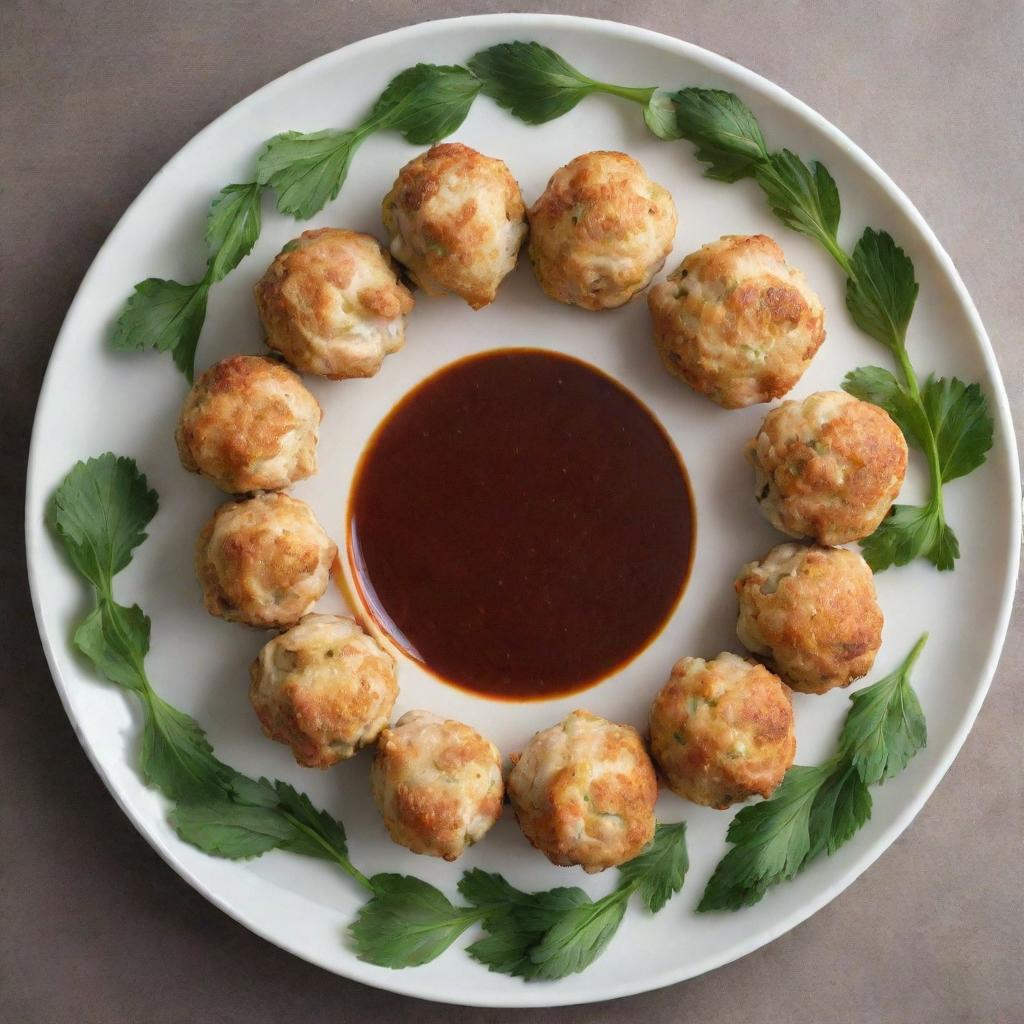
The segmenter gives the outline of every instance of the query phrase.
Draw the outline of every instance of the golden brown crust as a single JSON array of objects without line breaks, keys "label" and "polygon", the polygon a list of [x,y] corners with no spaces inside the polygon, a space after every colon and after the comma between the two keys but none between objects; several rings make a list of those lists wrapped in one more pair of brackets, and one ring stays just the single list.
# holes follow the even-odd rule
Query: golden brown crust
[{"label": "golden brown crust", "polygon": [[762,560],[745,565],[734,583],[740,607],[737,631],[741,641],[796,691],[821,694],[835,687],[844,687],[869,672],[881,643],[883,616],[878,604],[871,570],[860,555],[848,549],[782,544],[770,551]]},{"label": "golden brown crust", "polygon": [[655,341],[666,369],[725,408],[739,408],[783,396],[798,381],[825,338],[824,313],[820,302],[800,272],[786,264],[782,249],[768,235],[726,236],[687,256],[668,278],[651,289],[648,298]]},{"label": "golden brown crust", "polygon": [[270,348],[277,350],[296,369],[334,379],[369,377],[377,373],[385,356],[401,348],[404,343],[404,322],[414,303],[410,292],[399,280],[388,253],[372,235],[338,228],[307,230],[283,248],[253,291]]},{"label": "golden brown crust", "polygon": [[634,858],[653,837],[657,781],[652,764],[635,729],[625,725],[618,725],[585,711],[574,711],[560,724],[536,734],[517,760],[509,777],[508,791],[516,818],[526,838],[554,864],[564,866],[579,865],[589,872],[597,872]]},{"label": "golden brown crust", "polygon": [[811,537],[823,545],[841,545],[871,535],[882,521],[902,487],[907,463],[907,446],[901,431],[883,409],[842,392],[819,392],[799,402],[789,401],[768,413],[757,436],[748,443],[747,454],[756,471],[755,490],[762,511],[772,524],[793,537]]},{"label": "golden brown crust", "polygon": [[196,381],[183,404],[175,434],[180,459],[185,469],[206,476],[224,491],[237,494],[258,490],[277,490],[316,473],[316,448],[322,409],[294,372],[269,357],[239,355],[226,358],[208,369]]},{"label": "golden brown crust", "polygon": [[476,310],[493,301],[501,281],[514,268],[520,246],[526,232],[524,207],[519,187],[505,163],[458,143],[441,143],[404,165],[381,207],[394,257],[405,266],[411,278],[431,297],[454,292]]},{"label": "golden brown crust", "polygon": [[423,711],[410,711],[392,728],[384,730],[379,739],[371,774],[372,795],[392,840],[415,853],[455,860],[490,829],[502,813],[504,791],[500,755],[494,746],[470,726]]},{"label": "golden brown crust", "polygon": [[360,748],[373,742],[387,723],[398,692],[394,660],[351,618],[342,616],[306,615],[297,625],[268,642],[250,667],[250,699],[266,736],[290,746],[297,762],[302,766],[324,768],[352,756]]},{"label": "golden brown crust", "polygon": [[593,310],[618,307],[647,286],[671,250],[677,223],[676,209],[669,192],[649,179],[641,165],[623,152],[597,151],[579,156],[553,174],[544,192],[529,210],[530,234],[528,253],[538,280],[546,294],[557,301]]},{"label": "golden brown crust", "polygon": [[306,503],[282,494],[269,492],[243,502],[229,502],[219,506],[202,531],[197,542],[195,563],[207,610],[220,618],[263,628],[293,626],[325,592],[330,570],[338,549],[325,534]]},{"label": "golden brown crust", "polygon": [[651,752],[668,786],[677,794],[696,803],[721,809],[754,796],[769,797],[794,761],[796,745],[790,692],[778,677],[759,664],[725,653],[710,661],[697,658],[683,658],[674,665],[670,678],[653,702],[650,715]]}]

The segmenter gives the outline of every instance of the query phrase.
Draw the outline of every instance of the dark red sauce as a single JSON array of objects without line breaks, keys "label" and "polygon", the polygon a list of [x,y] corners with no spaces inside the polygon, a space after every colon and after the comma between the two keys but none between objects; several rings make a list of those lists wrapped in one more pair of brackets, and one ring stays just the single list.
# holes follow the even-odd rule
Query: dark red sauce
[{"label": "dark red sauce", "polygon": [[348,547],[354,575],[368,610],[399,646],[441,678],[491,697],[521,700],[556,696],[587,687],[633,658],[660,631],[681,596],[691,564],[695,530],[692,496],[682,461],[662,427],[639,400],[603,372],[571,357],[535,349],[504,349],[471,357],[445,367],[406,395],[378,427],[358,466],[349,509]]}]

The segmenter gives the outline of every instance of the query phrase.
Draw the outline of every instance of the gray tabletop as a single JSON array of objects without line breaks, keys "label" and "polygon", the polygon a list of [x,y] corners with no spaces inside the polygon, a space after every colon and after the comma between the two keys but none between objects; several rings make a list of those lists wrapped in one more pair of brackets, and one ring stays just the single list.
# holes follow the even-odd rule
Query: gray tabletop
[{"label": "gray tabletop", "polygon": [[[304,61],[365,36],[429,18],[507,9],[555,11],[626,20],[698,43],[753,68],[805,100],[864,147],[914,200],[956,262],[991,334],[1019,424],[1024,422],[1024,291],[1019,284],[1024,202],[1021,58],[1024,4],[1013,0],[754,4],[746,0],[593,0],[572,5],[413,0],[286,3],[273,0],[6,0],[0,7],[0,135],[2,432],[9,454],[0,464],[0,499],[4,513],[2,641],[8,667],[0,696],[0,1018],[17,1024],[397,1020],[413,1013],[419,1021],[512,1020],[513,1012],[466,1010],[413,1002],[336,978],[259,940],[205,901],[160,861],[117,808],[83,755],[55,693],[35,634],[24,567],[22,520],[25,457],[36,396],[54,338],[81,277],[123,210],[160,166],[200,128],[249,92]],[[1024,795],[1020,737],[1024,731],[1024,601],[1021,595],[993,689],[961,754],[914,824],[862,878],[812,919],[761,951],[699,979],[647,995],[589,1007],[532,1012],[537,1019],[565,1021],[858,1022],[1009,1024],[1024,1021],[1024,872],[1021,867]]]}]

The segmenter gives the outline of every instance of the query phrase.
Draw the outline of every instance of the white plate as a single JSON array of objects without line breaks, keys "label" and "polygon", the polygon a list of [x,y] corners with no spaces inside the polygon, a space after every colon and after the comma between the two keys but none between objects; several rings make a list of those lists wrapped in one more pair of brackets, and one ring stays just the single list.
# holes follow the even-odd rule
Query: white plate
[{"label": "white plate", "polygon": [[[698,975],[760,947],[806,918],[848,886],[905,828],[939,781],[965,738],[989,685],[1006,629],[1019,551],[1018,471],[1005,392],[982,323],[948,256],[916,210],[871,160],[826,121],[782,90],[735,64],[678,40],[622,25],[571,18],[521,15],[467,18],[415,26],[348,46],[286,75],[240,103],[193,139],[158,173],[117,225],[84,280],[55,346],[38,409],[29,467],[26,540],[38,624],[58,688],[82,744],[121,807],[158,852],[199,891],[250,929],[313,963],[372,985],[433,1000],[504,1006],[567,1004],[627,995]],[[949,519],[959,530],[963,556],[954,573],[940,575],[922,561],[877,578],[887,624],[874,678],[896,665],[923,629],[932,637],[913,675],[928,719],[929,745],[901,776],[875,792],[873,820],[834,857],[821,859],[754,907],[734,914],[696,915],[693,910],[724,845],[728,815],[662,796],[659,817],[688,820],[691,869],[684,891],[654,919],[632,907],[610,949],[592,970],[554,984],[527,984],[485,971],[456,947],[427,967],[395,972],[360,963],[342,940],[362,895],[330,865],[277,852],[243,865],[207,857],[177,840],[165,821],[165,803],[135,773],[139,721],[131,698],[97,678],[69,649],[68,632],[86,608],[81,581],[68,569],[42,522],[47,497],[75,460],[110,450],[135,457],[162,499],[149,539],[116,584],[121,601],[139,601],[154,620],[149,673],[161,694],[200,719],[221,757],[243,771],[288,779],[345,820],[357,866],[419,874],[452,893],[462,867],[485,866],[527,889],[575,883],[601,895],[614,881],[552,866],[528,850],[509,815],[456,866],[414,857],[389,842],[368,797],[367,754],[325,773],[299,770],[284,747],[263,740],[247,700],[247,665],[267,636],[213,619],[203,611],[190,564],[195,535],[221,495],[180,468],[171,435],[185,383],[164,355],[116,355],[104,344],[113,318],[136,280],[148,274],[192,281],[203,267],[202,225],[209,199],[227,182],[249,180],[259,143],[279,131],[355,125],[394,72],[422,60],[457,64],[487,45],[519,38],[547,43],[583,69],[615,83],[719,86],[738,92],[758,114],[770,144],[823,160],[840,186],[846,244],[867,224],[890,230],[912,257],[922,289],[908,339],[916,367],[981,381],[996,418],[995,445],[984,468],[948,488]],[[667,628],[629,668],[583,694],[544,703],[498,704],[447,686],[404,662],[399,711],[423,705],[475,724],[508,752],[576,706],[642,725],[649,702],[676,657],[735,648],[732,576],[740,564],[781,540],[757,514],[741,449],[765,409],[723,412],[663,373],[650,340],[645,302],[597,316],[545,300],[524,264],[505,284],[495,305],[475,314],[456,300],[420,300],[411,320],[407,347],[371,381],[311,384],[326,409],[319,476],[296,489],[340,541],[353,465],[370,432],[396,400],[427,373],[461,355],[496,346],[549,346],[586,358],[617,377],[649,404],[674,437],[688,464],[698,505],[698,547],[690,586]],[[793,394],[838,387],[845,372],[864,363],[887,365],[886,352],[854,328],[844,308],[842,277],[817,245],[779,226],[752,182],[728,186],[703,179],[689,143],[661,143],[645,132],[638,107],[596,97],[547,127],[526,127],[481,97],[456,138],[508,162],[531,202],[556,167],[589,148],[626,149],[674,193],[681,217],[671,267],[700,244],[726,233],[768,232],[806,273],[827,309],[828,340]],[[212,293],[198,367],[237,351],[259,351],[261,337],[250,289],[276,252],[300,228],[272,211],[267,198],[263,233],[254,253]],[[335,224],[377,232],[380,198],[415,148],[387,134],[364,144],[339,199],[304,227]],[[849,699],[846,692],[795,697],[800,763],[815,763],[831,750]],[[915,457],[904,500],[924,495],[921,458]],[[340,610],[341,598],[332,590],[320,607]]]}]

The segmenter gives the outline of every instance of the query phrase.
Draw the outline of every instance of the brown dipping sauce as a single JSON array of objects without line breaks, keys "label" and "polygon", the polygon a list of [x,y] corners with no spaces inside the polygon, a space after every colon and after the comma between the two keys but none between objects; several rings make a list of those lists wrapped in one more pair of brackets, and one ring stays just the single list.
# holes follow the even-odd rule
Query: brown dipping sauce
[{"label": "brown dipping sauce", "polygon": [[602,371],[568,356],[536,349],[502,349],[470,357],[443,368],[404,397],[378,427],[358,465],[349,510],[348,556],[366,607],[397,645],[441,678],[490,697],[521,700],[552,697],[590,686],[637,655],[661,629],[681,596],[691,563],[695,529],[692,496],[683,464],[665,431],[638,399]]}]

